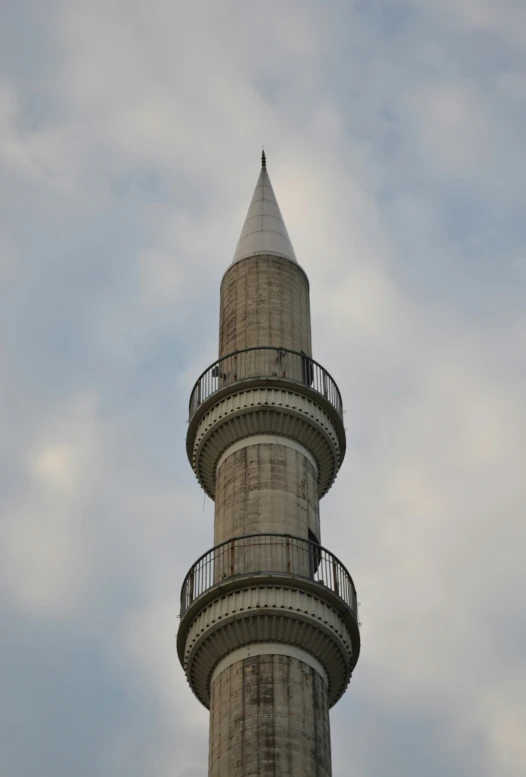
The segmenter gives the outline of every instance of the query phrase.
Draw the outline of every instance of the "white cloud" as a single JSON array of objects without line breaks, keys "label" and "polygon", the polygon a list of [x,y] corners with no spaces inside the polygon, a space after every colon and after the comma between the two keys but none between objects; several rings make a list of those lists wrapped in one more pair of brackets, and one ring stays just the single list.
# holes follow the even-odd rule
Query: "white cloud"
[{"label": "white cloud", "polygon": [[43,433],[62,440],[58,442],[36,441],[30,448],[26,459],[29,487],[11,506],[1,525],[4,584],[13,600],[21,607],[37,616],[67,616],[77,607],[84,590],[88,565],[83,557],[83,510],[93,484],[100,448],[96,427],[94,397],[87,395],[76,399],[47,425]]},{"label": "white cloud", "polygon": [[79,476],[79,462],[74,460],[77,458],[75,449],[70,445],[64,443],[47,445],[35,452],[30,463],[30,469],[40,478],[46,482],[58,488],[68,489],[72,487],[77,476]]}]

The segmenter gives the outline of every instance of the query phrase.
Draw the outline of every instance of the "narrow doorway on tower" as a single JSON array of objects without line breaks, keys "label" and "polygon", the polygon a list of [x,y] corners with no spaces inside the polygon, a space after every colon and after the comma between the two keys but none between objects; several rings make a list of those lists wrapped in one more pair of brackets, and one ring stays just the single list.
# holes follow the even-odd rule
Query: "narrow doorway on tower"
[{"label": "narrow doorway on tower", "polygon": [[310,577],[314,579],[316,574],[317,573],[321,558],[321,550],[319,541],[315,534],[310,529],[308,530],[309,548],[309,567]]}]

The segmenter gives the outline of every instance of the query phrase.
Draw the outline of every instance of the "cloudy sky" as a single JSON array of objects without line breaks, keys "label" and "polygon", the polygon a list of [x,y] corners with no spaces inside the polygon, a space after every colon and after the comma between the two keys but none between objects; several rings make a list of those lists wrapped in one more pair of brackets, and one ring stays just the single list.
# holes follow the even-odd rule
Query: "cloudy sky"
[{"label": "cloudy sky", "polygon": [[311,280],[314,355],[339,382],[347,412],[348,452],[339,479],[322,504],[322,543],[343,558],[357,583],[364,649],[348,693],[332,712],[334,777],[522,777],[526,772],[526,406],[526,162],[526,6],[522,0],[191,0],[2,0],[0,31],[0,127],[1,439],[0,610],[1,614],[0,773],[17,777],[207,777],[207,716],[188,688],[175,654],[179,588],[189,565],[212,544],[213,503],[204,498],[185,457],[187,403],[192,383],[217,353],[219,281],[232,256],[257,176],[262,142],[267,150],[269,170],[298,258]]}]

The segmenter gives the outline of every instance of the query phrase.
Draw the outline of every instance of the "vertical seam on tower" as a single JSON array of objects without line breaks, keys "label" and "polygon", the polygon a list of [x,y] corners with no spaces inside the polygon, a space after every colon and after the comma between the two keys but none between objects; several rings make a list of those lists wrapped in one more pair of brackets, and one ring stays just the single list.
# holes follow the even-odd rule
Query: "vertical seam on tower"
[{"label": "vertical seam on tower", "polygon": [[247,521],[249,524],[248,511],[248,493],[249,465],[248,448],[243,449],[245,453],[244,470],[244,523],[243,534],[251,533],[248,528]]},{"label": "vertical seam on tower", "polygon": [[241,661],[242,685],[242,708],[241,731],[241,760],[243,771],[245,771],[246,764],[245,761],[245,737],[246,733],[245,726],[246,719],[245,700],[245,689],[246,685],[245,666],[245,660]]},{"label": "vertical seam on tower", "polygon": [[283,301],[282,296],[283,290],[282,265],[281,261],[277,262],[278,272],[278,297],[279,301],[278,310],[278,327],[280,344],[282,347],[285,343],[284,338],[283,306]]},{"label": "vertical seam on tower", "polygon": [[260,748],[259,746],[260,742],[259,738],[260,728],[260,720],[259,720],[261,709],[260,683],[261,679],[260,672],[260,665],[261,657],[259,656],[255,658],[256,674],[256,692],[258,724],[257,727],[257,741],[258,745],[256,749],[257,757],[257,770],[258,776],[260,773],[260,765],[259,754]]},{"label": "vertical seam on tower", "polygon": [[257,475],[258,497],[258,510],[257,531],[260,532],[261,522],[261,475],[262,471],[261,460],[261,446],[257,446],[256,454],[257,458]]},{"label": "vertical seam on tower", "polygon": [[273,769],[274,777],[276,777],[276,763],[277,759],[276,756],[278,747],[276,740],[276,703],[275,680],[275,668],[276,656],[271,657],[271,669],[272,691],[272,726],[273,730],[272,734],[272,738],[274,750],[273,765]]},{"label": "vertical seam on tower", "polygon": [[275,460],[274,455],[274,445],[270,444],[269,448],[268,465],[269,469],[268,474],[269,480],[270,502],[270,506],[268,519],[272,528],[275,528],[274,524],[274,520],[276,512],[276,497],[274,485]]},{"label": "vertical seam on tower", "polygon": [[[327,752],[327,762],[329,766],[328,777],[330,777],[332,758],[331,742],[330,731],[328,727],[327,729],[326,744],[328,749]],[[329,720],[328,697],[325,693],[322,698],[323,698],[324,710],[324,719],[326,722],[326,726],[329,726]]]},{"label": "vertical seam on tower", "polygon": [[[235,350],[239,350],[242,346],[246,347],[247,343],[247,311],[248,289],[248,262],[244,262],[245,266],[242,275],[243,283],[238,285],[237,289],[236,306],[236,318],[240,309],[239,300],[239,294],[242,287],[244,304],[243,311],[244,314],[243,319],[243,342],[239,343],[239,337],[242,331],[238,331],[237,323],[237,317],[236,320],[236,345]],[[241,325],[238,329],[241,330]]]},{"label": "vertical seam on tower", "polygon": [[268,271],[267,275],[268,279],[269,289],[268,299],[269,303],[267,307],[268,319],[268,344],[271,345],[272,343],[272,319],[273,287],[272,280],[273,268],[272,264],[273,262],[272,257],[267,257],[267,261]]},{"label": "vertical seam on tower", "polygon": [[289,768],[289,773],[292,774],[292,737],[290,734],[290,703],[291,673],[291,669],[292,661],[290,660],[286,662],[287,672],[286,671],[287,678],[287,718],[289,722],[288,752]]},{"label": "vertical seam on tower", "polygon": [[[232,751],[233,729],[232,718],[233,710],[232,697],[230,693],[228,698],[229,716],[229,753],[228,760],[230,770],[232,767]],[[229,676],[229,691],[232,687],[232,681],[231,677],[232,667]]]},{"label": "vertical seam on tower", "polygon": [[[258,307],[257,303],[259,299],[260,289],[260,260],[258,256],[255,259],[255,283],[254,281],[256,302],[255,308],[256,334],[256,339],[254,345],[258,347],[261,345],[260,336],[260,329],[258,312]],[[248,283],[247,285],[247,298],[248,296]],[[248,318],[248,308],[247,310],[247,320]],[[248,343],[248,333],[247,335],[247,345]]]},{"label": "vertical seam on tower", "polygon": [[318,755],[318,723],[317,719],[318,715],[318,711],[316,705],[316,678],[314,669],[310,668],[312,695],[313,722],[314,730],[314,753],[315,771],[316,777],[319,777],[320,773],[320,767]]},{"label": "vertical seam on tower", "polygon": [[298,337],[297,322],[294,313],[293,299],[294,295],[294,288],[293,290],[294,283],[292,280],[295,276],[291,275],[290,267],[288,271],[292,282],[288,283],[288,298],[291,326],[291,347],[295,350],[300,350],[302,349],[296,345],[302,341]]}]

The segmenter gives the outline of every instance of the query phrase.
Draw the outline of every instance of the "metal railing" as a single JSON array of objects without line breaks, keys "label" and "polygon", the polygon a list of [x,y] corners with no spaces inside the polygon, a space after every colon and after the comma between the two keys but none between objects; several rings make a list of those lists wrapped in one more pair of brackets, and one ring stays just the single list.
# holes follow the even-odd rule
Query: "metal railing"
[{"label": "metal railing", "polygon": [[342,400],[338,387],[329,373],[319,364],[302,352],[268,346],[244,349],[223,357],[206,369],[198,379],[191,393],[189,408],[190,420],[198,408],[206,399],[223,388],[237,382],[254,378],[273,377],[293,381],[308,386],[319,394],[325,397],[342,417],[343,411]]},{"label": "metal railing", "polygon": [[190,570],[184,581],[181,592],[181,616],[185,613],[189,606],[209,589],[235,576],[268,573],[291,575],[309,579],[337,594],[353,612],[357,618],[356,591],[350,574],[337,557],[315,542],[290,535],[276,534],[250,534],[228,540],[213,548],[199,558]]}]

